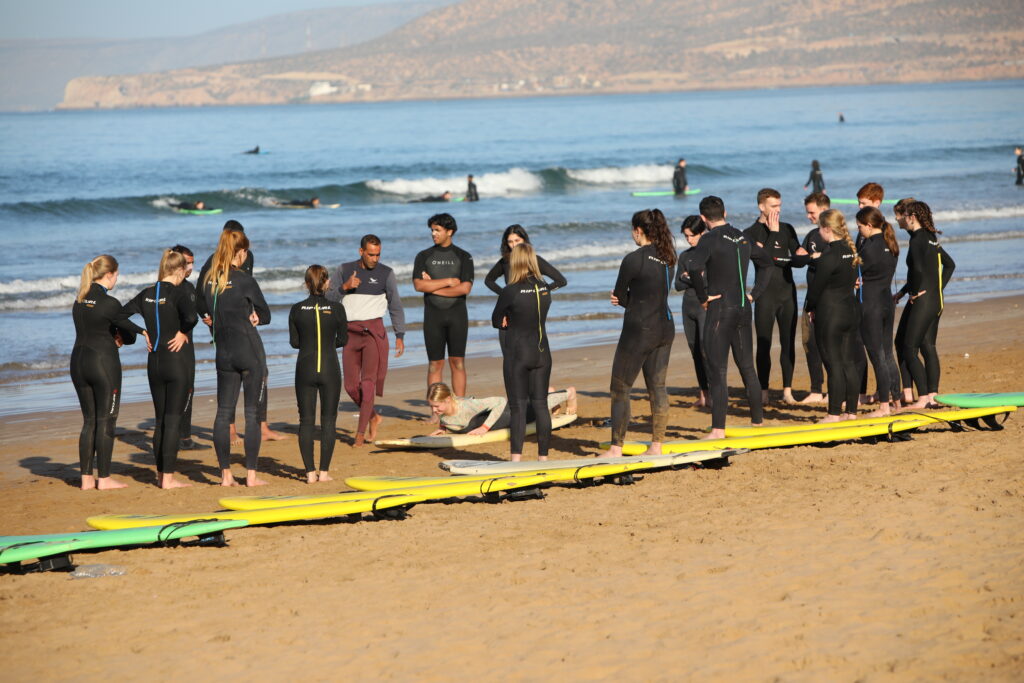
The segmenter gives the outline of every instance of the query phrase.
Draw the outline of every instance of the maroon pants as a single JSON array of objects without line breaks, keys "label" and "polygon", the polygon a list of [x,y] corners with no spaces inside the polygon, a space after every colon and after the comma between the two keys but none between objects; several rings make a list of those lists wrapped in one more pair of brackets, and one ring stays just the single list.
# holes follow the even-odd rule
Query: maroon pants
[{"label": "maroon pants", "polygon": [[[380,345],[372,333],[352,333],[353,326],[349,325],[350,332],[348,342],[343,350],[342,358],[344,374],[344,387],[347,393],[360,408],[357,433],[364,434],[371,418],[374,413],[375,397],[378,393],[378,377],[382,360]],[[382,362],[387,361],[386,354]]]}]

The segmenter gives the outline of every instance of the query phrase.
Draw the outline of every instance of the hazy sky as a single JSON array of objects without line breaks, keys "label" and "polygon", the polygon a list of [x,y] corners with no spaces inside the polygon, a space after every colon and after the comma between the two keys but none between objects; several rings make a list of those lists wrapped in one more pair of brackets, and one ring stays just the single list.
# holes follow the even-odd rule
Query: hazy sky
[{"label": "hazy sky", "polygon": [[378,4],[397,0],[175,0],[156,2],[149,0],[0,0],[0,39],[86,38],[134,39],[198,34],[219,27],[300,10],[336,6]]}]

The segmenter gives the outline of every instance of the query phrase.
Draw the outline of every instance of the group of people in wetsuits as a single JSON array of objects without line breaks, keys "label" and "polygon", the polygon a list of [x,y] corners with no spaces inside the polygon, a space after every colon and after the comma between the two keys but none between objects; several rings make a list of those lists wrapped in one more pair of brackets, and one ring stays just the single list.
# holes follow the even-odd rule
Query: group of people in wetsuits
[{"label": "group of people in wetsuits", "polygon": [[[895,204],[896,222],[910,234],[907,285],[892,294],[899,245],[881,210],[883,188],[871,182],[858,192],[857,237],[823,192],[805,198],[808,219],[817,226],[800,242],[792,225],[780,221],[781,195],[768,187],[758,193],[759,220],[742,232],[728,223],[724,201],[712,195],[701,200],[699,214],[685,218],[681,229],[689,248],[678,254],[665,216],[657,208],[636,212],[630,224],[637,249],[623,258],[610,301],[626,310],[611,369],[611,446],[607,455],[620,455],[630,417],[629,391],[642,371],[650,395],[653,431],[650,453],[659,453],[668,419],[667,372],[676,323],[667,298],[672,287],[683,292],[683,325],[700,389],[698,404],[712,410],[712,437],[724,436],[728,397],[726,382],[730,350],[745,384],[753,424],[761,424],[770,381],[772,336],[779,327],[784,401],[791,402],[798,311],[793,268],[809,268],[803,318],[811,391],[805,402],[824,401],[822,364],[827,375],[828,422],[853,417],[864,396],[868,360],[875,371],[877,413],[928,406],[938,391],[939,363],[935,345],[945,286],[956,266],[940,245],[928,205],[908,197]],[[241,224],[227,221],[215,251],[201,269],[197,291],[187,279],[193,268],[193,252],[180,244],[162,253],[157,280],[123,306],[108,292],[117,284],[118,261],[101,254],[85,265],[72,313],[77,333],[70,370],[85,418],[79,444],[83,489],[122,487],[109,476],[122,377],[118,348],[143,336],[149,350],[148,375],[156,416],[153,449],[161,488],[185,486],[174,477],[178,450],[196,445],[190,439],[195,366],[192,329],[203,320],[216,347],[217,407],[212,437],[224,486],[236,484],[229,463],[239,394],[244,395],[246,485],[259,486],[258,457],[262,440],[279,437],[266,425],[267,363],[257,326],[269,324],[272,314],[252,273],[253,255]],[[507,425],[511,432],[511,459],[521,459],[527,421],[536,421],[539,459],[548,456],[552,410],[576,411],[575,388],[556,393],[549,384],[553,362],[545,323],[554,291],[568,283],[559,271],[537,255],[523,226],[511,224],[501,237],[501,256],[487,274],[486,285],[498,295],[491,319],[502,349],[506,400],[467,397],[465,358],[469,324],[466,302],[474,280],[473,256],[452,243],[458,228],[454,217],[443,212],[427,219],[434,244],[414,258],[413,286],[424,295],[423,333],[427,356],[428,401],[441,429],[476,434]],[[297,350],[295,387],[299,416],[299,448],[309,482],[328,481],[341,387],[361,409],[354,445],[374,440],[381,420],[373,401],[382,394],[390,347],[383,316],[390,314],[398,357],[404,352],[405,319],[393,270],[380,262],[381,238],[368,234],[360,241],[359,258],[330,271],[314,263],[304,274],[309,296],[290,308],[289,343]],[[319,466],[314,462],[313,436],[318,400],[322,434]],[[904,295],[911,296],[894,333],[895,306]],[[451,371],[451,387],[441,381],[446,358]],[[753,283],[748,278],[749,263],[756,265]]]}]

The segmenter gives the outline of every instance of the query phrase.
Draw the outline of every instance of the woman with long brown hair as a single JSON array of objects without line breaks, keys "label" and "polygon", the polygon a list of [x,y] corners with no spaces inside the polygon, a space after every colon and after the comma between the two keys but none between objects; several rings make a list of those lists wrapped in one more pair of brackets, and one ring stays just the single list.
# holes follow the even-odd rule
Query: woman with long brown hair
[{"label": "woman with long brown hair", "polygon": [[209,269],[200,284],[206,307],[212,319],[212,335],[216,350],[217,386],[217,410],[214,426],[214,443],[222,476],[221,486],[232,486],[236,484],[230,468],[230,429],[240,390],[244,389],[244,411],[246,423],[244,438],[245,462],[247,473],[246,482],[249,487],[265,484],[257,476],[257,464],[261,442],[259,404],[266,387],[264,347],[255,326],[269,324],[271,312],[255,279],[240,269],[248,255],[249,241],[243,232],[234,230],[223,231]]},{"label": "woman with long brown hair", "polygon": [[83,414],[83,426],[79,440],[79,450],[81,473],[81,489],[122,489],[125,485],[112,479],[110,475],[114,435],[121,394],[121,366],[118,350],[123,344],[134,344],[137,334],[146,334],[145,330],[130,321],[118,300],[108,294],[118,280],[118,262],[113,256],[102,254],[83,266],[80,285],[72,311],[76,337],[70,361],[70,372]]},{"label": "woman with long brown hair", "polygon": [[806,296],[806,309],[814,316],[815,336],[827,371],[828,383],[828,415],[822,422],[834,422],[856,416],[860,379],[855,360],[854,347],[861,314],[854,294],[861,262],[849,233],[843,214],[839,210],[831,209],[822,213],[819,218],[820,235],[831,245],[817,261],[815,276]]},{"label": "woman with long brown hair", "polygon": [[166,248],[161,258],[157,282],[145,288],[125,306],[125,312],[130,315],[138,314],[143,317],[151,344],[147,360],[147,373],[155,411],[155,425],[153,437],[153,448],[159,486],[165,489],[190,486],[174,478],[180,439],[180,427],[191,397],[194,369],[194,351],[188,335],[199,319],[191,292],[181,286],[187,269],[185,255]]},{"label": "woman with long brown hair", "polygon": [[875,372],[876,388],[879,407],[871,416],[884,416],[890,414],[893,407],[892,403],[900,398],[900,376],[894,353],[893,334],[895,307],[892,296],[892,283],[898,261],[899,247],[893,229],[878,208],[869,206],[859,210],[855,217],[861,239],[858,253],[862,260],[859,296],[861,315],[860,336]]},{"label": "woman with long brown hair", "polygon": [[620,456],[630,418],[629,393],[638,374],[642,371],[648,391],[652,410],[652,442],[647,454],[660,454],[668,417],[668,402],[666,379],[675,327],[668,299],[676,258],[674,242],[663,213],[656,208],[635,212],[632,218],[632,237],[638,248],[622,260],[610,303],[626,308],[622,331],[615,351],[610,382],[612,435],[607,456]]},{"label": "woman with long brown hair", "polygon": [[902,363],[906,366],[918,393],[918,400],[907,407],[917,409],[931,406],[938,391],[940,375],[940,365],[936,347],[938,325],[944,306],[943,291],[955,268],[955,264],[938,242],[939,231],[935,228],[930,208],[925,202],[915,201],[906,204],[903,211],[906,228],[911,234],[907,257],[907,283],[896,296],[897,300],[904,294],[910,294],[909,302],[904,309],[896,342],[897,352]]}]

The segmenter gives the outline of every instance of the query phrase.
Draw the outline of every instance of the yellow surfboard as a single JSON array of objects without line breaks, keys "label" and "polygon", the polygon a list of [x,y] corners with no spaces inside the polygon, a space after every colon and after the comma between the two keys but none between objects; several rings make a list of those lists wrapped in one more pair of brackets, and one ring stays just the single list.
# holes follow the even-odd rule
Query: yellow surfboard
[{"label": "yellow surfboard", "polygon": [[546,477],[540,475],[524,477],[494,477],[472,481],[465,478],[435,478],[441,480],[436,484],[416,487],[414,492],[410,487],[393,486],[387,490],[381,490],[370,493],[364,490],[335,494],[283,496],[261,496],[227,497],[219,500],[219,504],[226,508],[234,510],[256,510],[270,508],[362,500],[374,495],[414,495],[424,502],[462,496],[481,495],[519,488],[531,487],[545,482]]},{"label": "yellow surfboard", "polygon": [[[771,434],[721,438],[717,439],[676,441],[662,443],[662,450],[667,453],[673,453],[722,448],[744,448],[751,449],[772,448],[858,439],[864,437],[885,435],[890,432],[900,432],[918,428],[927,424],[934,424],[934,420],[919,419],[915,421],[905,421],[822,430],[801,431]],[[642,454],[649,446],[650,442],[634,442],[625,442],[623,449],[624,454],[637,455]],[[599,445],[603,450],[611,445],[606,442]]]},{"label": "yellow surfboard", "polygon": [[1016,406],[1001,406],[996,407],[902,413],[881,417],[868,417],[832,423],[801,423],[797,424],[759,427],[726,427],[726,436],[747,436],[784,433],[812,430],[831,429],[905,421],[948,422],[972,419],[1016,411]]},{"label": "yellow surfboard", "polygon": [[359,499],[311,505],[279,506],[274,508],[248,511],[222,511],[193,514],[161,515],[126,514],[93,516],[86,520],[90,527],[105,530],[171,524],[178,522],[189,522],[200,519],[235,520],[239,519],[247,521],[250,525],[267,524],[282,522],[320,519],[369,512],[422,502],[426,498],[416,495],[364,494]]}]

